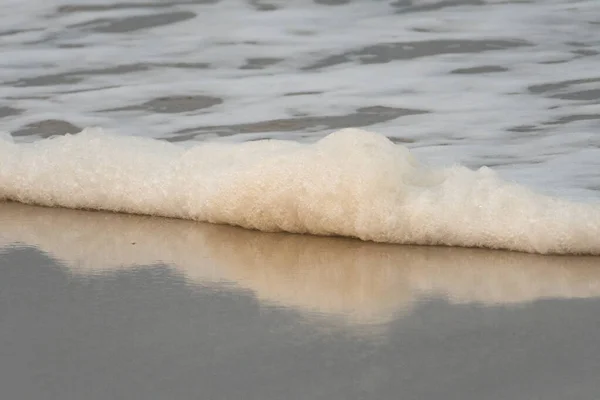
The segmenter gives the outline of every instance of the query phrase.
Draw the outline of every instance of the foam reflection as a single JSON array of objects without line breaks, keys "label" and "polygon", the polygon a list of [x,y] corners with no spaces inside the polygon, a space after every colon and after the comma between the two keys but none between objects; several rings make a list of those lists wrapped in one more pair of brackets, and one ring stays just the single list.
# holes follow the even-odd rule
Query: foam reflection
[{"label": "foam reflection", "polygon": [[21,244],[35,247],[59,262],[75,274],[89,275],[118,273],[123,270],[162,263],[170,266],[194,285],[209,286],[226,282],[252,291],[263,303],[357,323],[384,323],[408,311],[419,299],[442,297],[453,303],[476,303],[491,305],[524,303],[546,298],[583,298],[600,296],[600,257],[547,256],[477,249],[385,245],[349,239],[259,232],[182,220],[28,206],[16,203],[0,203],[0,246],[7,247]]}]

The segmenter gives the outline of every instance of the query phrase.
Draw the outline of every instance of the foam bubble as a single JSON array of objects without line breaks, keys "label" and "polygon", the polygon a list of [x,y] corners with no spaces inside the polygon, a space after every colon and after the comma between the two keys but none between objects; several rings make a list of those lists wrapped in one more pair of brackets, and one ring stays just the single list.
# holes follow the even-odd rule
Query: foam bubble
[{"label": "foam bubble", "polygon": [[235,225],[260,230],[347,236],[379,242],[497,248],[539,253],[569,253],[600,254],[600,206],[574,203],[537,194],[525,187],[504,181],[487,167],[475,171],[459,166],[442,169],[428,168],[415,159],[405,147],[394,144],[384,136],[356,129],[340,130],[313,144],[274,140],[242,143],[202,143],[191,148],[152,139],[106,135],[101,129],[87,129],[78,134],[21,144],[0,141],[0,199],[51,206],[105,210],[172,217]]}]

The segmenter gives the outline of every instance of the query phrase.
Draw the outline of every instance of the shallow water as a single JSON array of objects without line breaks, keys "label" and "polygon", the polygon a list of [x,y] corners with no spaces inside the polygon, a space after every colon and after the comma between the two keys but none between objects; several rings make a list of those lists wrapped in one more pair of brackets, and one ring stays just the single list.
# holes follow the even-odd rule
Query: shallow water
[{"label": "shallow water", "polygon": [[458,163],[471,167],[492,166],[506,176],[550,193],[581,199],[598,199],[600,156],[598,135],[600,108],[600,78],[597,67],[600,55],[600,5],[596,0],[482,1],[189,1],[71,2],[67,0],[2,2],[0,17],[2,45],[0,65],[0,128],[23,141],[77,130],[94,124],[127,135],[139,135],[178,141],[215,139],[236,141],[271,137],[313,140],[341,127],[365,126],[406,144],[433,164]]}]

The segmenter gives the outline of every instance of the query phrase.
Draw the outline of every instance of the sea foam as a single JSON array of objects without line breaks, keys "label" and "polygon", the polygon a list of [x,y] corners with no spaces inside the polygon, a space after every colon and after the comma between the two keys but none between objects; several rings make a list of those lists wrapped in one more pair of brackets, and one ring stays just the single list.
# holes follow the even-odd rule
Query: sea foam
[{"label": "sea foam", "polygon": [[538,253],[575,254],[600,254],[600,205],[574,203],[538,194],[527,188],[501,179],[491,170],[485,167],[475,171],[459,166],[436,170],[423,165],[404,147],[393,143],[382,135],[355,129],[337,131],[313,144],[274,140],[240,143],[201,143],[191,148],[152,139],[109,135],[98,129],[86,129],[81,133],[21,144],[0,137],[0,199],[50,206],[103,210],[189,219],[240,226],[259,230],[346,236],[378,242],[496,248]]}]

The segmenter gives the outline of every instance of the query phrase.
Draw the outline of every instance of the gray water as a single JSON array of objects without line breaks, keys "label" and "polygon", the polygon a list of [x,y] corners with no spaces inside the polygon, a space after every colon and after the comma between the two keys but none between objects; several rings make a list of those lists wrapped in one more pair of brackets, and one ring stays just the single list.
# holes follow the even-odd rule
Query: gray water
[{"label": "gray water", "polygon": [[185,1],[169,0],[116,2],[107,0],[90,2],[62,0],[4,0],[0,5],[0,128],[23,142],[97,126],[125,135],[139,135],[175,141],[241,141],[272,137],[312,141],[336,129],[356,126],[380,132],[407,146],[433,165],[458,163],[475,168],[486,164],[506,176],[550,193],[580,199],[597,199],[600,159],[598,135],[600,108],[600,76],[597,71],[600,54],[600,5],[596,0],[376,1],[240,1]]},{"label": "gray water", "polygon": [[[0,203],[0,386],[4,398],[25,399],[592,399],[600,398],[598,337],[600,301],[600,262],[597,257],[547,257],[492,251],[378,245],[349,240],[262,233],[166,219],[41,208]],[[119,1],[7,0],[0,2],[0,130],[25,143],[96,126],[124,135],[144,136],[190,145],[201,140],[240,141],[274,138],[313,141],[336,129],[353,126],[381,132],[433,165],[491,166],[503,176],[556,195],[597,203],[600,184],[600,4],[597,0],[467,1]]]}]

